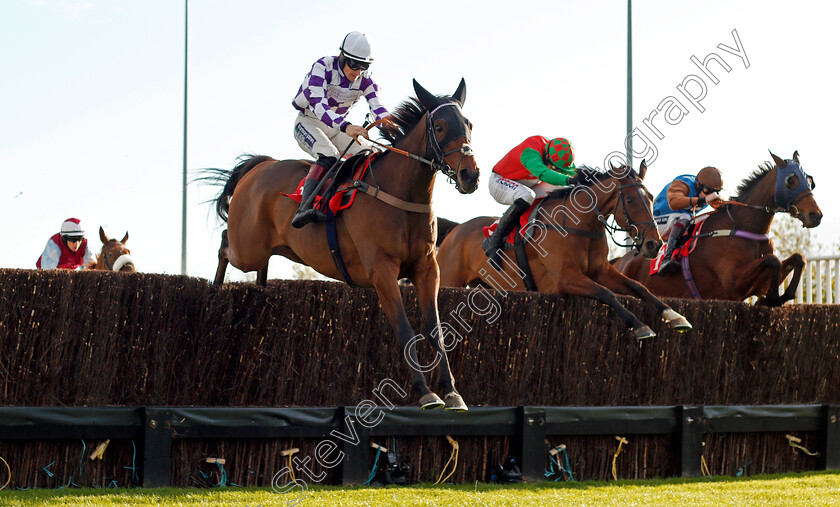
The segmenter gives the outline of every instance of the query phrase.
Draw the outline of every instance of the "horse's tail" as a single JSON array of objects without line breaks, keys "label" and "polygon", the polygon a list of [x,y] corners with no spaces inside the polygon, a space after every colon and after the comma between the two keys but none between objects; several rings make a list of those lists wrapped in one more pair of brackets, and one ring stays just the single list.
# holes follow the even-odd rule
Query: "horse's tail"
[{"label": "horse's tail", "polygon": [[223,185],[222,189],[216,198],[210,202],[215,202],[216,213],[222,221],[227,222],[230,199],[238,183],[242,177],[257,165],[263,162],[274,160],[272,157],[261,155],[241,155],[238,160],[241,161],[230,171],[224,169],[208,168],[200,171],[206,175],[198,179],[214,185]]},{"label": "horse's tail", "polygon": [[438,234],[437,239],[436,246],[440,246],[448,234],[456,227],[461,224],[444,218],[437,217],[437,222]]}]

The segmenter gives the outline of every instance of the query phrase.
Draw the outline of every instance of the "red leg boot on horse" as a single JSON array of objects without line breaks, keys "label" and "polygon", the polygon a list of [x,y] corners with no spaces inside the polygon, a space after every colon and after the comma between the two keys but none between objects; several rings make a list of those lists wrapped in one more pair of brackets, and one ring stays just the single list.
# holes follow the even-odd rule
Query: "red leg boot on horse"
[{"label": "red leg boot on horse", "polygon": [[336,161],[336,157],[319,156],[318,160],[312,165],[307,175],[303,185],[301,203],[291,222],[294,228],[300,228],[313,221],[320,222],[326,221],[326,215],[322,211],[313,208],[314,201],[317,193],[316,190],[320,181],[328,171],[332,168]]},{"label": "red leg boot on horse", "polygon": [[678,271],[680,267],[680,263],[672,258],[674,252],[678,241],[690,220],[685,219],[676,219],[671,228],[667,244],[663,262],[658,273],[663,275],[673,273]]},{"label": "red leg boot on horse", "polygon": [[530,203],[520,197],[508,208],[499,220],[498,226],[492,234],[482,242],[482,247],[489,258],[494,268],[501,271],[501,249],[504,245],[505,239],[515,227],[519,221],[521,216],[531,205]]}]

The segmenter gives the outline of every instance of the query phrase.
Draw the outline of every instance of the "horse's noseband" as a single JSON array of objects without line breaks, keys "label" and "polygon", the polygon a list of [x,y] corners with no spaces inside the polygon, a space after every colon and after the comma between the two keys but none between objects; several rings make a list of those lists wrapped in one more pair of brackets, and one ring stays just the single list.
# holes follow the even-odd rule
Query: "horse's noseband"
[{"label": "horse's noseband", "polygon": [[[641,197],[641,187],[644,185],[640,182],[634,182],[619,186],[619,200],[625,221],[628,225],[626,229],[616,228],[616,230],[622,230],[628,233],[633,238],[633,242],[632,246],[639,252],[641,252],[641,248],[648,229],[657,227],[653,216],[648,207],[644,208],[648,211],[649,220],[642,222],[635,222],[631,220],[629,213],[627,209],[627,204],[622,190],[629,187],[635,187]],[[613,213],[617,215],[618,203]],[[631,245],[622,245],[614,241],[617,245],[627,247]],[[635,230],[635,234],[630,234],[630,230]],[[640,230],[639,223],[643,226]]]},{"label": "horse's noseband", "polygon": [[[120,271],[125,265],[129,264],[134,265],[134,262],[131,256],[127,253],[122,253],[122,250],[119,251],[120,254],[117,258],[113,263],[109,262],[108,258],[108,254],[103,251],[102,255],[103,257],[103,263],[108,271]],[[116,246],[125,247],[120,243],[113,243],[110,245]]]}]

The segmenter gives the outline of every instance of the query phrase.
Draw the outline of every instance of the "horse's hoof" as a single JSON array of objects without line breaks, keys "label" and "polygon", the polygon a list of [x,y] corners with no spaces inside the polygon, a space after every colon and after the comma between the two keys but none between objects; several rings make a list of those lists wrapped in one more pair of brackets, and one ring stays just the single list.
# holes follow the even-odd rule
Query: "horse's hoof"
[{"label": "horse's hoof", "polygon": [[468,408],[459,394],[455,392],[451,392],[445,396],[445,410],[450,411],[464,412],[468,411]]},{"label": "horse's hoof", "polygon": [[443,401],[439,396],[432,392],[422,396],[419,402],[421,409],[426,410],[436,409],[443,408],[445,405]]},{"label": "horse's hoof", "polygon": [[765,297],[767,296],[762,296],[756,301],[755,306],[779,307],[783,304],[780,298],[772,299]]},{"label": "horse's hoof", "polygon": [[637,340],[642,340],[652,338],[657,335],[646,325],[645,325],[632,331],[634,335]]},{"label": "horse's hoof", "polygon": [[662,314],[662,319],[673,329],[678,332],[685,332],[693,328],[692,326],[686,318],[671,309],[667,309]]},{"label": "horse's hoof", "polygon": [[678,319],[673,321],[668,322],[671,328],[680,333],[686,332],[692,329],[693,326],[682,316]]}]

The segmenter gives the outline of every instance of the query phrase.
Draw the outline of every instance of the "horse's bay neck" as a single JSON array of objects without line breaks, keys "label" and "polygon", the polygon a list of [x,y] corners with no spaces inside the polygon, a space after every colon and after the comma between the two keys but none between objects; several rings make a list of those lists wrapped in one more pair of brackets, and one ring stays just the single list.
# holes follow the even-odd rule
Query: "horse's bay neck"
[{"label": "horse's bay neck", "polygon": [[730,221],[728,215],[725,219],[731,227],[734,220],[733,229],[759,234],[768,234],[774,217],[774,213],[767,211],[768,206],[764,204],[754,206],[762,206],[762,208],[752,208],[737,206],[732,206],[730,212],[732,219]]},{"label": "horse's bay neck", "polygon": [[427,165],[396,153],[390,153],[387,157],[383,158],[380,164],[374,164],[373,169],[376,183],[383,191],[403,200],[414,203],[421,204],[431,203],[435,174]]},{"label": "horse's bay neck", "polygon": [[742,198],[741,202],[751,207],[736,206],[731,206],[731,214],[735,229],[761,234],[768,234],[775,213],[767,210],[775,209],[775,169],[763,177],[761,181]]},{"label": "horse's bay neck", "polygon": [[571,197],[569,196],[558,201],[559,205],[564,207],[562,211],[552,211],[557,226],[592,231],[597,231],[600,229],[605,229],[604,224],[598,218],[601,213],[606,218],[612,214],[612,208],[606,209],[602,209],[598,206],[585,210],[577,206],[571,202]]}]

